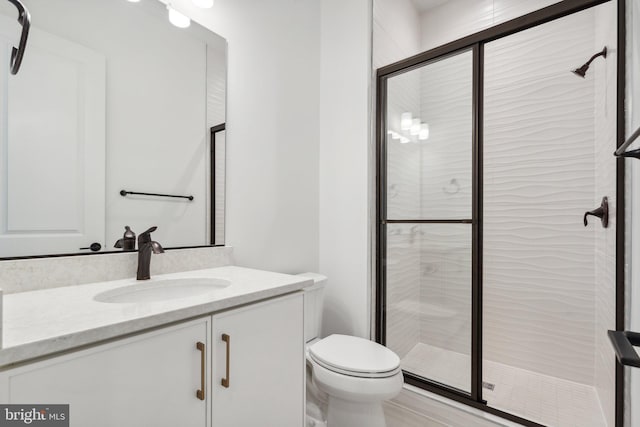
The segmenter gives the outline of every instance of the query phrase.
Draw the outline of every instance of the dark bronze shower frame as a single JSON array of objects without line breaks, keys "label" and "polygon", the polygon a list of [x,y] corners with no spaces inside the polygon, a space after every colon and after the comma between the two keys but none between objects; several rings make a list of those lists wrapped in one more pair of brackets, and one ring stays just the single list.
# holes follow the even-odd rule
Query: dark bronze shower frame
[{"label": "dark bronze shower frame", "polygon": [[[617,147],[622,146],[625,138],[624,98],[625,94],[625,0],[565,0],[547,7],[384,67],[377,70],[376,129],[376,238],[375,341],[386,344],[386,223],[472,223],[472,301],[471,353],[471,392],[467,393],[405,371],[405,382],[410,384],[529,427],[545,427],[537,423],[489,406],[482,396],[482,304],[483,300],[482,269],[483,155],[483,88],[484,44],[590,8],[611,1],[617,2],[617,53]],[[426,64],[466,50],[473,50],[473,114],[472,175],[473,179],[472,196],[472,220],[388,220],[386,213],[386,116],[387,82],[389,78],[420,67]],[[625,197],[624,185],[625,169],[624,159],[618,157],[616,165],[617,186],[616,199],[616,330],[624,331],[625,307]],[[623,427],[624,415],[624,368],[617,362],[616,367],[616,427]]]}]

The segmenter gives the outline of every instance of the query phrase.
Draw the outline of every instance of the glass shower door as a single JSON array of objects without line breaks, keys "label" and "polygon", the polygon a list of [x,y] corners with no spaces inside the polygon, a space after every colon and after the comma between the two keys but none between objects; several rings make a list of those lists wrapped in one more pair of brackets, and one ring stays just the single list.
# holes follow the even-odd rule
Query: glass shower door
[{"label": "glass shower door", "polygon": [[[616,202],[616,161],[611,154],[616,148],[616,33],[615,29],[616,5],[611,2],[487,43],[484,50],[483,205],[483,379],[490,388],[484,390],[483,396],[490,406],[550,427],[585,426],[602,427],[615,425],[615,360],[606,331],[615,328],[616,238],[615,210]],[[606,195],[611,212],[607,226],[597,219],[583,222],[583,215],[600,205]],[[610,53],[594,61],[584,77],[571,73],[606,46]]]},{"label": "glass shower door", "polygon": [[471,392],[472,238],[473,217],[472,213],[473,105],[473,51],[468,49],[443,58],[439,58],[407,71],[388,78],[386,96],[384,168],[386,179],[381,217],[381,233],[384,240],[383,281],[385,314],[383,342],[400,356],[402,367],[406,374],[467,393]]}]

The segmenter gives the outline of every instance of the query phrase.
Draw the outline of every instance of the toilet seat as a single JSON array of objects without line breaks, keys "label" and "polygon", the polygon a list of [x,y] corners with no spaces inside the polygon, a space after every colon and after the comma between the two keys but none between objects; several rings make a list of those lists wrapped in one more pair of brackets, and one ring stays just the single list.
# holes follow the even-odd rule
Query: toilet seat
[{"label": "toilet seat", "polygon": [[400,370],[396,373],[389,376],[381,377],[377,378],[373,377],[360,377],[347,375],[330,370],[319,364],[310,357],[310,363],[312,366],[313,383],[317,386],[319,390],[328,395],[330,399],[333,397],[342,399],[353,402],[365,402],[372,403],[377,402],[378,406],[381,401],[395,397],[401,391],[403,384],[403,375]]},{"label": "toilet seat", "polygon": [[361,378],[385,378],[394,376],[401,371],[399,357],[389,349],[377,343],[358,337],[335,334],[321,340],[310,346],[308,353],[311,360],[324,368],[336,373]]}]

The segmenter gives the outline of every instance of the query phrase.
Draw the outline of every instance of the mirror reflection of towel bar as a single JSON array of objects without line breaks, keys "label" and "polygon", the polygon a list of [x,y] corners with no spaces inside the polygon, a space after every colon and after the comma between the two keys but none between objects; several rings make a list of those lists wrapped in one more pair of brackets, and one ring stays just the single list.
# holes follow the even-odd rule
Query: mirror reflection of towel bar
[{"label": "mirror reflection of towel bar", "polygon": [[141,195],[159,197],[180,198],[188,199],[189,201],[193,201],[195,197],[191,195],[187,196],[175,195],[163,194],[155,193],[135,192],[131,191],[121,190],[120,195],[124,197],[130,194],[133,195]]}]

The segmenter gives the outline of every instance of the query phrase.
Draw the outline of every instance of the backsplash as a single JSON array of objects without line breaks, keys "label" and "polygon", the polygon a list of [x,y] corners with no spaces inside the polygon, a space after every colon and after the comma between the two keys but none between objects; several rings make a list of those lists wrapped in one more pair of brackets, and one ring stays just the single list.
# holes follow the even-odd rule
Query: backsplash
[{"label": "backsplash", "polygon": [[[101,255],[58,257],[0,261],[0,287],[5,294],[76,285],[135,277],[137,268],[137,252],[127,252]],[[219,267],[233,264],[233,249],[229,247],[205,247],[184,249],[168,250],[162,254],[153,256],[151,260],[151,269],[152,275]]]}]

